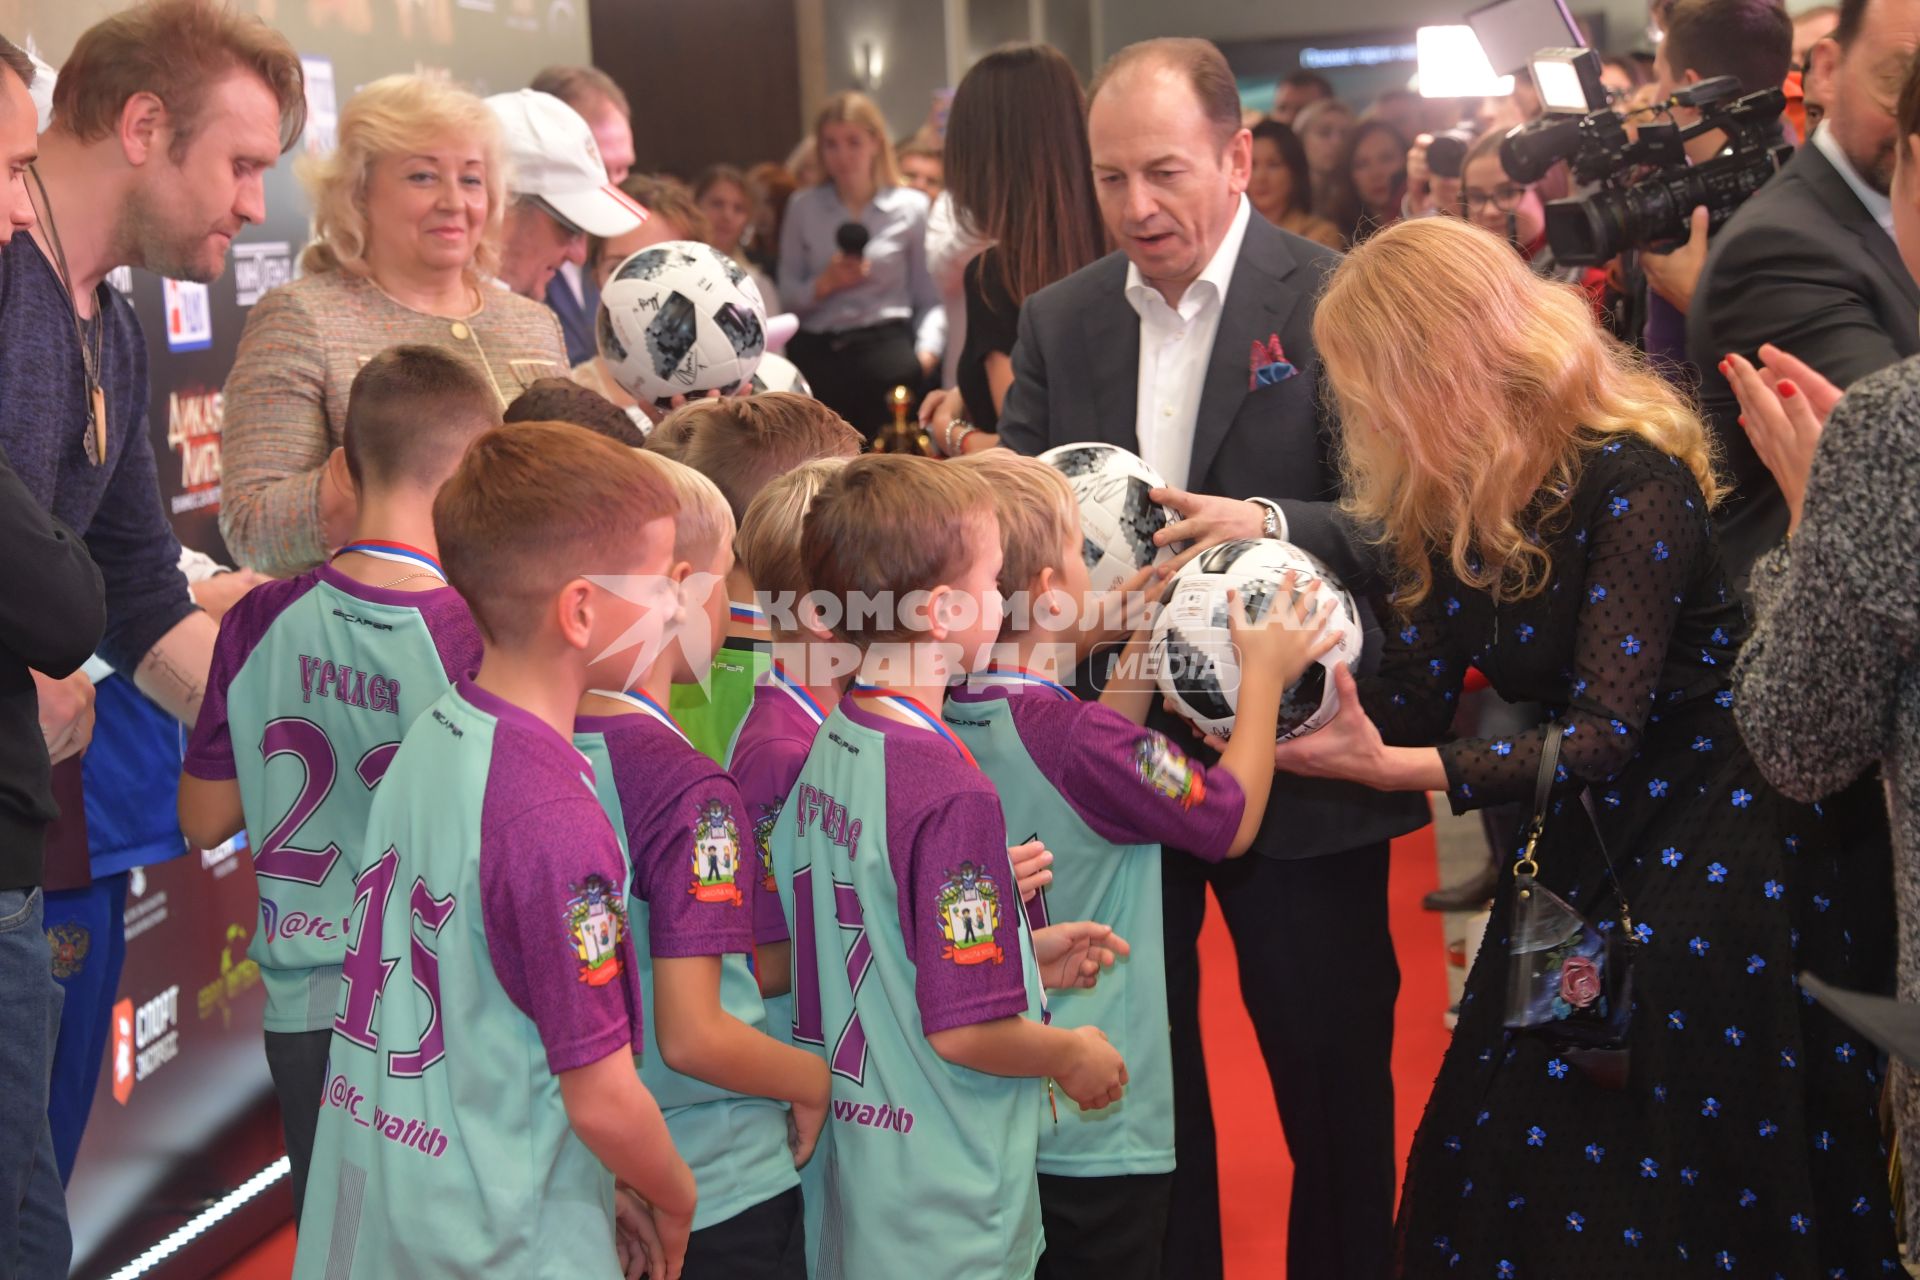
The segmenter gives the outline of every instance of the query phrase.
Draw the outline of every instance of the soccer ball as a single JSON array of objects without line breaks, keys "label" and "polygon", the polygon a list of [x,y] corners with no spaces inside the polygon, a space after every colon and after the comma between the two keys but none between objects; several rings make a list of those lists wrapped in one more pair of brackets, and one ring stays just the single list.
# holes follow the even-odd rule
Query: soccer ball
[{"label": "soccer ball", "polygon": [[1290,570],[1296,574],[1295,586],[1284,607],[1291,607],[1299,592],[1315,585],[1336,605],[1328,629],[1336,636],[1336,645],[1284,693],[1278,726],[1278,741],[1310,734],[1332,719],[1340,706],[1331,671],[1336,663],[1355,671],[1362,655],[1363,629],[1353,598],[1320,560],[1290,543],[1265,538],[1228,541],[1202,553],[1176,573],[1154,628],[1149,654],[1161,689],[1190,721],[1211,733],[1229,737],[1234,726],[1240,675],[1238,658],[1230,637],[1227,590],[1237,591],[1248,618],[1259,621],[1275,606],[1283,576]]},{"label": "soccer ball", "polygon": [[664,408],[677,395],[696,398],[714,389],[728,394],[753,377],[765,350],[765,308],[756,284],[738,265],[706,244],[672,240],[643,249],[622,261],[603,289],[596,319],[597,344],[614,378],[634,399]]},{"label": "soccer ball", "polygon": [[1148,490],[1165,486],[1165,481],[1138,456],[1111,444],[1089,442],[1057,446],[1038,456],[1066,476],[1078,502],[1083,540],[1082,550],[1094,593],[1108,592],[1143,567],[1171,558],[1172,548],[1154,546],[1152,535],[1178,518],[1167,508],[1148,500]]},{"label": "soccer ball", "polygon": [[810,385],[797,366],[781,354],[768,352],[763,355],[751,380],[753,393],[769,392],[789,392],[813,398]]}]

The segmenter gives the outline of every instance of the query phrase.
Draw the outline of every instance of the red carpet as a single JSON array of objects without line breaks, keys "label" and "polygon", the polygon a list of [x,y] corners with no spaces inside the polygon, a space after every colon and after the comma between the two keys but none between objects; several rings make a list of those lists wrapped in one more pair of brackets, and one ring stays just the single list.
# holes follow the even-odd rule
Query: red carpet
[{"label": "red carpet", "polygon": [[[1227,1280],[1271,1280],[1283,1274],[1291,1168],[1253,1030],[1240,1003],[1231,941],[1216,911],[1210,910],[1203,937],[1203,1024],[1216,1111],[1240,1118],[1219,1133]],[[1447,1002],[1441,917],[1421,911],[1420,898],[1435,887],[1437,874],[1431,830],[1425,830],[1395,843],[1390,889],[1392,926],[1402,974],[1396,1029],[1394,1071],[1398,1095],[1397,1143],[1402,1163],[1449,1038],[1441,1020]],[[224,1272],[219,1280],[284,1280],[291,1272],[294,1236],[289,1224]]]}]

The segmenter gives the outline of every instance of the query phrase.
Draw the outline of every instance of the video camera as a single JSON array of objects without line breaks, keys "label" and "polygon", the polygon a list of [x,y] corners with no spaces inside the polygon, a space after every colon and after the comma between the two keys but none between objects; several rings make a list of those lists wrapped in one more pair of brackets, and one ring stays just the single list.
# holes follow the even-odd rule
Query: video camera
[{"label": "video camera", "polygon": [[[1533,183],[1562,161],[1569,163],[1576,183],[1600,187],[1589,195],[1553,201],[1546,205],[1546,233],[1556,261],[1569,265],[1599,265],[1632,248],[1663,248],[1686,241],[1691,210],[1704,205],[1709,211],[1711,229],[1722,226],[1743,202],[1769,180],[1792,149],[1779,143],[1774,125],[1786,105],[1782,89],[1772,87],[1741,96],[1738,79],[1724,75],[1686,87],[1655,111],[1687,106],[1702,113],[1699,122],[1685,128],[1671,121],[1642,124],[1630,133],[1624,118],[1607,108],[1597,52],[1580,49],[1545,49],[1533,56],[1532,71],[1548,114],[1544,119],[1512,129],[1500,144],[1503,167],[1515,181]],[[1728,149],[1704,164],[1689,165],[1683,144],[1711,130],[1723,131]]]}]

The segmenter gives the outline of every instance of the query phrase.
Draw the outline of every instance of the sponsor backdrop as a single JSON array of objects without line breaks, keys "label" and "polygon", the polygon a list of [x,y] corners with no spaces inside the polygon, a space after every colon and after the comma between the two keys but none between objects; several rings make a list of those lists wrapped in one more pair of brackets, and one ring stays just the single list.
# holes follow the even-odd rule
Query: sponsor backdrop
[{"label": "sponsor backdrop", "polygon": [[[134,873],[128,899],[126,964],[91,1121],[70,1190],[76,1276],[105,1276],[280,1154],[260,1036],[263,1001],[258,970],[245,953],[261,914],[243,847],[187,856]],[[267,179],[268,218],[241,235],[223,278],[204,286],[123,270],[111,282],[133,300],[148,341],[151,376],[149,422],[162,492],[183,543],[225,560],[218,529],[221,476],[222,389],[248,310],[268,289],[289,279],[307,232],[307,210],[291,168],[297,155],[331,146],[340,106],[357,87],[385,74],[413,71],[452,77],[484,93],[520,87],[543,65],[589,61],[587,0],[233,0],[286,32],[305,62],[309,108],[306,136]],[[121,6],[99,0],[0,0],[0,29],[57,67],[82,29]],[[169,1274],[203,1274],[208,1251],[188,1251]]]}]

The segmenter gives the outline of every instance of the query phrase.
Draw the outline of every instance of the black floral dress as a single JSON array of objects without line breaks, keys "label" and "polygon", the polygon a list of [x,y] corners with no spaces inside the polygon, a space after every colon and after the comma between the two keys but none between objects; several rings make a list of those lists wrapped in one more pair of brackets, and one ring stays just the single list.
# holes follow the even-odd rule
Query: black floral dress
[{"label": "black floral dress", "polygon": [[1865,1277],[1900,1274],[1875,1111],[1880,1077],[1874,1048],[1813,1005],[1794,980],[1803,968],[1844,985],[1883,986],[1892,965],[1890,886],[1849,861],[1818,808],[1790,803],[1763,782],[1735,728],[1729,682],[1744,616],[1726,588],[1704,499],[1686,467],[1636,441],[1615,441],[1589,454],[1562,527],[1542,532],[1554,566],[1547,591],[1527,601],[1499,606],[1440,566],[1432,596],[1396,625],[1379,676],[1363,684],[1363,700],[1390,744],[1432,744],[1444,736],[1467,665],[1478,666],[1504,698],[1553,707],[1556,724],[1504,739],[1449,742],[1440,748],[1455,811],[1531,798],[1544,732],[1563,732],[1563,782],[1539,854],[1541,881],[1603,927],[1617,927],[1618,903],[1576,791],[1584,785],[1636,925],[1630,1070],[1625,1089],[1607,1090],[1570,1066],[1545,1039],[1503,1027],[1512,877],[1504,874],[1487,939],[1466,987],[1459,1024],[1414,1143],[1397,1230],[1400,1274],[1509,1280],[1644,1276]]}]

